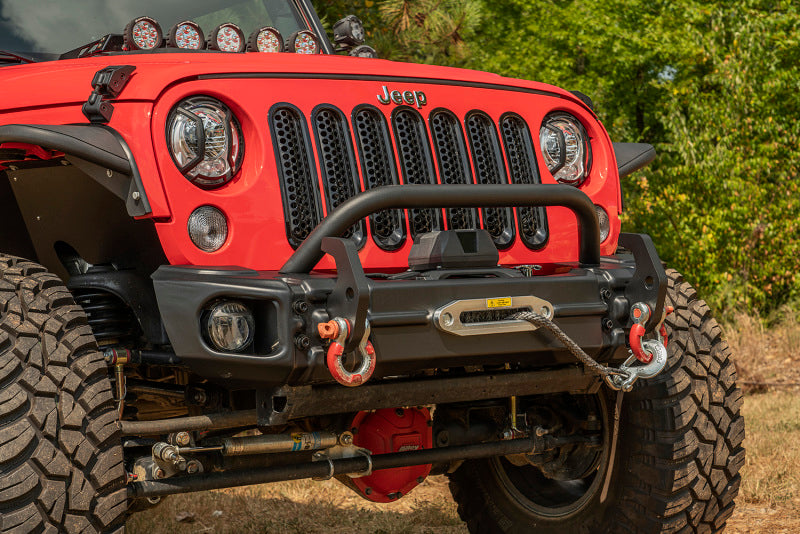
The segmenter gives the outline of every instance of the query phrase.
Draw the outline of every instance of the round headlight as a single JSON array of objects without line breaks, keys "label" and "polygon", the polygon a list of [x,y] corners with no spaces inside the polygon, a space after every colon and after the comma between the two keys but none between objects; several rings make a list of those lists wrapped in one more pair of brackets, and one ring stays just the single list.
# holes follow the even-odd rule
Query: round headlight
[{"label": "round headlight", "polygon": [[287,48],[289,52],[301,54],[318,54],[320,51],[320,47],[318,39],[311,31],[305,30],[304,30],[293,33],[289,38],[287,44]]},{"label": "round headlight", "polygon": [[225,52],[244,52],[246,44],[244,35],[242,31],[236,24],[230,23],[226,23],[218,26],[208,35],[207,42],[208,49],[213,50],[217,50]]},{"label": "round headlight", "polygon": [[599,224],[600,236],[600,242],[605,241],[608,237],[610,233],[610,219],[608,214],[604,208],[598,205],[594,205]]},{"label": "round headlight", "polygon": [[248,51],[254,51],[270,53],[274,53],[283,52],[284,48],[283,38],[277,29],[270,27],[263,27],[254,31],[250,36],[248,40],[247,47]]},{"label": "round headlight", "polygon": [[591,151],[585,130],[577,118],[567,113],[557,112],[548,115],[543,122],[540,131],[540,146],[547,166],[553,176],[559,183],[571,185],[578,187],[583,183],[588,175],[589,170]]},{"label": "round headlight", "polygon": [[229,109],[221,102],[213,98],[199,96],[188,98],[180,102],[170,113],[167,126],[167,140],[173,160],[181,172],[192,182],[199,187],[210,188],[218,187],[228,182],[239,171],[244,151],[243,140],[239,124]]},{"label": "round headlight", "polygon": [[168,36],[167,43],[169,47],[193,50],[199,50],[205,48],[205,42],[202,30],[198,24],[188,20],[175,24],[170,30]]},{"label": "round headlight", "polygon": [[144,16],[134,19],[125,26],[123,33],[123,48],[126,50],[151,50],[157,48],[162,45],[163,35],[160,25],[153,19],[149,17]]},{"label": "round headlight", "polygon": [[244,350],[252,343],[255,327],[253,314],[249,308],[243,304],[235,301],[223,301],[215,304],[205,313],[206,333],[209,340],[216,349],[227,352],[238,352]]},{"label": "round headlight", "polygon": [[197,247],[205,252],[214,252],[218,250],[223,246],[227,239],[228,233],[228,226],[226,216],[218,209],[211,206],[201,206],[193,211],[188,220],[188,232],[192,241]]}]

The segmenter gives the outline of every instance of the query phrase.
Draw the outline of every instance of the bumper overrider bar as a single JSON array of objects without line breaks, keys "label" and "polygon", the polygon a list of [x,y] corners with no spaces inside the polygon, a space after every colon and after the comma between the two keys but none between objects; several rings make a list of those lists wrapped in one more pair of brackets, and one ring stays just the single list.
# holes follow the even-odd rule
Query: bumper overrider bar
[{"label": "bumper overrider bar", "polygon": [[378,187],[349,199],[330,214],[315,228],[281,269],[280,273],[308,273],[323,257],[323,240],[327,237],[337,237],[343,234],[354,224],[373,213],[389,209],[492,207],[522,206],[527,207],[562,206],[571,210],[578,219],[580,230],[580,242],[579,255],[580,263],[585,266],[597,266],[600,262],[600,248],[599,227],[593,204],[587,195],[574,187],[563,185],[483,185],[395,185]]},{"label": "bumper overrider bar", "polygon": [[[510,367],[524,372],[573,367],[577,360],[555,339],[544,332],[511,325],[499,312],[524,307],[538,313],[545,309],[550,318],[587,353],[600,362],[618,362],[628,357],[626,334],[633,324],[629,314],[633,303],[644,303],[653,310],[663,309],[667,278],[651,240],[645,235],[623,234],[619,243],[628,251],[611,257],[600,258],[598,225],[592,200],[574,187],[555,185],[412,185],[379,187],[346,201],[319,224],[279,272],[226,268],[162,266],[153,276],[161,316],[176,355],[197,374],[230,387],[253,387],[265,393],[259,416],[261,424],[304,415],[313,408],[291,411],[300,389],[275,395],[276,388],[316,386],[332,382],[325,359],[328,342],[319,335],[318,326],[336,318],[346,320],[351,330],[341,342],[344,354],[357,350],[367,330],[377,360],[371,384],[388,384],[388,377],[406,376],[406,380],[423,370],[481,367],[497,370]],[[374,212],[390,209],[507,206],[563,206],[574,212],[579,224],[579,261],[567,273],[530,277],[513,268],[438,269],[399,277],[375,277],[364,273],[354,242],[338,237],[354,224]],[[253,310],[257,334],[245,353],[227,353],[216,350],[204,339],[202,319],[209,305],[220,300],[237,300]],[[498,327],[478,326],[474,335],[463,335],[474,323],[450,329],[442,319],[444,312],[462,319],[489,317]],[[326,252],[333,256],[337,270],[335,275],[311,271]],[[585,382],[572,389],[585,389]],[[561,391],[572,390],[566,383]]]}]

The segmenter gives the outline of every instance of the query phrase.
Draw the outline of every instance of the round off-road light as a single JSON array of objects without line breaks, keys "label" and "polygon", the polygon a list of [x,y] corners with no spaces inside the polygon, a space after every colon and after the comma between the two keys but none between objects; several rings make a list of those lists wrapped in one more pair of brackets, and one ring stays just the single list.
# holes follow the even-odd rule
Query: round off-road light
[{"label": "round off-road light", "polygon": [[601,242],[605,241],[608,237],[610,233],[610,219],[608,214],[604,208],[598,205],[594,205],[597,216],[599,224],[600,234],[600,240]]},{"label": "round off-road light", "polygon": [[225,52],[244,52],[246,45],[245,38],[241,29],[236,25],[232,23],[225,23],[218,26],[209,33],[207,40],[207,48],[211,50],[217,50]]},{"label": "round off-road light", "polygon": [[369,45],[361,45],[353,48],[349,53],[350,56],[366,58],[377,58],[378,56],[377,51]]},{"label": "round off-road light", "polygon": [[223,246],[227,239],[228,233],[228,224],[225,215],[217,208],[210,206],[201,206],[193,211],[188,220],[188,232],[192,241],[197,247],[205,252],[214,252],[218,250]]},{"label": "round off-road light", "polygon": [[365,31],[362,21],[354,15],[349,15],[334,24],[333,31],[335,44],[340,47],[348,48],[363,44],[365,40]]},{"label": "round off-road light", "polygon": [[152,18],[144,16],[132,20],[125,27],[123,33],[123,46],[125,50],[151,50],[160,47],[163,40],[163,34],[160,25]]},{"label": "round off-road light", "polygon": [[247,348],[253,341],[255,323],[252,311],[242,303],[235,301],[221,301],[216,303],[204,314],[205,320],[205,328],[208,339],[216,349],[226,352],[239,352]]},{"label": "round off-road light", "polygon": [[319,41],[315,34],[307,30],[302,30],[292,34],[289,38],[287,44],[287,49],[289,52],[301,54],[317,54],[321,51]]},{"label": "round off-road light", "polygon": [[187,20],[176,24],[170,29],[167,39],[167,44],[169,47],[192,50],[199,50],[205,48],[205,42],[202,30],[199,25],[192,21]]},{"label": "round off-road light", "polygon": [[254,31],[250,36],[248,40],[247,47],[248,51],[253,51],[269,53],[278,53],[284,51],[284,42],[282,36],[278,30],[272,27],[263,27]]}]

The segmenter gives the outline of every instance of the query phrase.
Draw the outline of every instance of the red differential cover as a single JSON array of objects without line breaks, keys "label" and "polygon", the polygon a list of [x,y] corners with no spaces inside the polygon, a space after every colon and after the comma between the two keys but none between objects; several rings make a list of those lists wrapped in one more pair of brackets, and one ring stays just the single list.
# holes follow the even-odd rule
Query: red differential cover
[{"label": "red differential cover", "polygon": [[[354,419],[352,425],[355,445],[369,450],[375,455],[388,453],[409,451],[432,448],[432,433],[430,412],[427,408],[396,409],[383,409],[372,412],[359,412]],[[371,475],[353,479],[354,484],[365,498],[372,501],[384,503],[394,501],[405,495],[425,479],[430,472],[432,465],[421,465],[377,471]]]}]

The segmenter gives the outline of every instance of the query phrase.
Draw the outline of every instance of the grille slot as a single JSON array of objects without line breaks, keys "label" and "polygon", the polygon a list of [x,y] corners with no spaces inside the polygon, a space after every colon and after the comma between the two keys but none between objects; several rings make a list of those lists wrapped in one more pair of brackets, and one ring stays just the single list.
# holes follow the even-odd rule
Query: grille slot
[{"label": "grille slot", "polygon": [[[435,174],[427,132],[424,121],[421,115],[413,109],[405,107],[398,107],[393,114],[395,138],[405,184],[436,184]],[[432,209],[409,209],[410,227],[412,238],[424,233],[442,229],[441,211]]]},{"label": "grille slot", "polygon": [[306,123],[304,117],[297,108],[288,104],[278,104],[270,110],[269,122],[276,154],[276,163],[281,184],[288,242],[296,249],[319,222],[323,218],[317,180]]},{"label": "grille slot", "polygon": [[[500,124],[510,173],[511,181],[518,184],[537,184],[541,182],[530,130],[525,121],[517,114],[507,113],[501,119]],[[546,210],[542,207],[518,207],[517,211],[520,237],[529,248],[540,249],[546,244],[548,237]]]},{"label": "grille slot", "polygon": [[[460,122],[453,113],[447,110],[439,109],[432,112],[430,118],[430,126],[433,137],[439,170],[440,180],[442,184],[471,184],[472,180],[466,145],[462,128]],[[473,208],[454,208],[445,210],[449,229],[477,229],[477,211]]]},{"label": "grille slot", "polygon": [[[387,122],[382,113],[372,106],[367,106],[356,109],[353,115],[353,124],[361,162],[361,168],[366,188],[370,189],[381,186],[399,184],[396,168],[396,163]],[[404,244],[406,236],[406,225],[403,210],[386,210],[370,215],[370,226],[373,239],[380,248],[390,251],[398,249]]]},{"label": "grille slot", "polygon": [[[349,127],[343,113],[333,106],[324,105],[316,108],[312,114],[312,122],[316,138],[318,155],[320,162],[320,171],[326,195],[327,213],[331,213],[338,206],[361,191],[360,183],[351,141]],[[364,244],[366,233],[365,225],[363,221],[348,229],[344,236],[353,239],[359,247]]]},{"label": "grille slot", "polygon": [[[506,172],[497,131],[494,123],[489,116],[481,112],[471,112],[467,117],[466,122],[476,180],[480,184],[504,184],[508,183]],[[483,219],[484,227],[492,237],[496,246],[501,249],[509,247],[513,242],[515,233],[513,222],[513,211],[509,208],[483,208]]]}]

